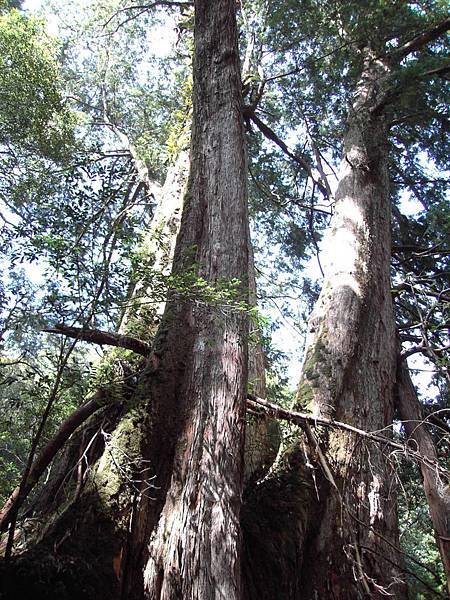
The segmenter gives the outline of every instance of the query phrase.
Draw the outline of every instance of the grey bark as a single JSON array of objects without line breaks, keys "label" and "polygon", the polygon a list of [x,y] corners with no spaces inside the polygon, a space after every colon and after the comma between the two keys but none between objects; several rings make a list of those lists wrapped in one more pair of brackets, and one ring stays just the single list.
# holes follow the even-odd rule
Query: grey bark
[{"label": "grey bark", "polygon": [[[245,469],[244,476],[246,485],[262,478],[266,475],[276,458],[281,442],[281,431],[279,423],[276,419],[263,415],[257,416],[247,413],[246,422],[245,447]],[[248,392],[262,398],[266,398],[265,356],[262,343],[261,332],[256,324],[251,323],[250,342],[248,361]],[[249,304],[252,308],[257,306],[257,295],[253,249],[249,234],[249,246],[248,250],[249,256],[248,274],[249,288]]]},{"label": "grey bark", "polygon": [[[396,372],[396,336],[390,290],[390,208],[387,163],[387,133],[384,117],[370,110],[378,104],[390,67],[366,47],[364,65],[349,114],[333,219],[328,240],[323,289],[310,320],[307,347],[295,408],[306,408],[319,418],[334,419],[364,430],[388,432],[392,423]],[[398,544],[395,494],[388,460],[380,446],[361,439],[356,434],[335,430],[316,434],[307,426],[297,443],[286,448],[272,477],[258,488],[258,498],[249,498],[244,510],[244,536],[250,565],[252,550],[265,558],[264,572],[274,571],[284,598],[291,600],[381,598],[386,591],[398,598],[405,597],[400,555],[396,548]],[[277,598],[277,585],[263,575],[251,573],[246,582],[246,596],[256,600]],[[255,540],[256,520],[276,523],[277,531],[269,535],[270,541]],[[274,518],[271,506],[275,491],[286,497],[284,511],[289,511],[290,519]]]},{"label": "grey bark", "polygon": [[158,196],[159,201],[149,230],[145,236],[140,249],[142,259],[138,267],[140,273],[128,306],[125,311],[120,333],[133,335],[137,333],[145,339],[152,341],[164,311],[165,303],[160,291],[155,299],[154,285],[161,281],[161,277],[168,276],[171,272],[176,240],[180,225],[183,202],[185,196],[189,167],[189,150],[185,148],[180,151],[175,161],[169,168],[164,184]]},{"label": "grey bark", "polygon": [[[366,47],[363,70],[355,94],[349,117],[331,232],[328,241],[328,262],[325,266],[325,278],[321,294],[310,321],[310,337],[298,393],[298,403],[309,403],[314,414],[339,420],[369,431],[388,431],[392,424],[396,373],[396,335],[390,291],[390,206],[387,161],[387,133],[383,115],[372,115],[371,110],[377,103],[390,67]],[[365,444],[354,435],[335,431],[328,434],[323,449],[333,477],[329,491],[321,497],[322,515],[304,566],[305,597],[339,598],[382,597],[384,590],[395,592],[395,598],[404,597],[405,590],[401,583],[402,566],[399,553],[395,549],[398,545],[395,492],[392,488],[389,462],[380,447]],[[327,568],[327,581],[322,575]]]}]

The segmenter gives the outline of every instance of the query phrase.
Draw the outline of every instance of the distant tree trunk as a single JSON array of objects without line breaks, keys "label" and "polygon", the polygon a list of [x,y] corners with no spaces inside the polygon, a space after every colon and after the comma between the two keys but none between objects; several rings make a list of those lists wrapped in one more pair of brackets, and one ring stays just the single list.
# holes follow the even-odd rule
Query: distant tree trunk
[{"label": "distant tree trunk", "polygon": [[[245,451],[245,464],[244,477],[246,485],[259,480],[266,474],[276,459],[281,440],[281,433],[279,424],[276,419],[252,415],[248,412],[246,422]],[[250,340],[248,363],[248,392],[252,393],[261,398],[266,398],[265,356],[262,341],[262,334],[257,323],[251,323]],[[249,303],[251,307],[257,307],[257,295],[254,258],[253,250],[249,233],[249,245],[248,249],[249,259],[248,271],[249,291]]]},{"label": "distant tree trunk", "polygon": [[[314,414],[336,419],[370,431],[384,430],[392,425],[396,373],[396,337],[390,291],[390,210],[387,163],[387,132],[383,116],[374,113],[389,67],[366,47],[363,69],[349,115],[334,216],[328,241],[328,260],[322,292],[311,317],[307,350],[297,397],[297,405],[307,406]],[[258,498],[251,498],[243,513],[249,571],[246,594],[251,599],[326,599],[381,598],[386,591],[397,598],[404,598],[405,588],[401,582],[402,564],[396,549],[398,545],[395,492],[388,460],[381,447],[366,443],[354,435],[336,430],[315,435],[308,427],[304,441],[286,449],[274,476],[258,488]],[[255,535],[257,519],[274,529],[274,535],[266,533],[267,544]],[[251,551],[262,557],[261,573],[255,574],[259,562],[252,562]],[[272,514],[281,510],[290,511],[290,518]],[[267,581],[275,573],[278,581]],[[313,461],[316,465],[314,482],[312,466]]]},{"label": "distant tree trunk", "polygon": [[139,250],[140,260],[136,266],[136,283],[129,304],[124,312],[120,333],[133,334],[142,339],[152,341],[156,332],[158,323],[164,311],[165,303],[161,296],[161,277],[167,277],[171,272],[177,235],[179,231],[182,211],[189,169],[189,152],[187,148],[181,150],[174,163],[168,170],[164,184],[158,196],[159,200],[149,231],[145,236]]},{"label": "distant tree trunk", "polygon": [[[420,467],[423,479],[424,490],[427,500],[432,521],[437,545],[440,552],[450,594],[450,493],[447,482],[443,481],[436,469],[422,461]],[[419,451],[422,456],[434,462],[438,458],[432,436],[428,430],[428,423],[424,421],[419,401],[406,364],[402,363],[398,368],[397,388],[398,396],[398,411],[409,440],[414,442],[414,449]]]}]

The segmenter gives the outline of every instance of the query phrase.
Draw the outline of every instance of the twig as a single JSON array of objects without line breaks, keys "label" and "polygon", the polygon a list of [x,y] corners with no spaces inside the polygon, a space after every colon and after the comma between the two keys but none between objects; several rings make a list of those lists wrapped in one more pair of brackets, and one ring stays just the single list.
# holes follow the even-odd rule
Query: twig
[{"label": "twig", "polygon": [[120,28],[128,22],[136,18],[154,8],[160,6],[188,8],[193,6],[193,2],[187,1],[159,0],[149,4],[139,4],[127,6],[117,10],[104,24],[102,28],[106,28],[120,13],[138,10],[139,13],[132,16],[119,23],[119,24],[114,31],[107,34],[108,35],[116,33]]}]

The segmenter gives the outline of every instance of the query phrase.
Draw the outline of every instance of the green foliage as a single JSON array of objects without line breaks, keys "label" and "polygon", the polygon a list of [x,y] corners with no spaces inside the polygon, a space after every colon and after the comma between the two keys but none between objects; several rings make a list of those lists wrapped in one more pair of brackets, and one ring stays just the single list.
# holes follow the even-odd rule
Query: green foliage
[{"label": "green foliage", "polygon": [[[52,8],[59,21],[64,50],[63,72],[72,101],[87,122],[82,131],[86,138],[92,140],[93,134],[107,149],[127,146],[128,151],[131,145],[149,170],[151,176],[158,180],[163,179],[168,161],[167,142],[175,111],[185,111],[184,94],[178,94],[179,87],[184,85],[186,70],[185,58],[176,54],[170,46],[165,50],[164,40],[176,22],[157,11],[143,11],[139,18],[129,19],[126,12],[121,12],[123,2],[116,0],[110,3],[104,3],[94,0],[69,3],[59,3]],[[95,131],[91,131],[91,124],[95,125]]]},{"label": "green foliage", "polygon": [[[37,430],[40,419],[53,388],[56,373],[59,367],[61,348],[55,343],[42,348],[34,355],[28,351],[15,358],[4,356],[0,358],[0,469],[1,473],[0,484],[0,504],[2,504],[19,482],[27,460],[33,438]],[[86,360],[86,350],[79,350],[72,357],[64,370],[57,400],[38,446],[38,451],[54,435],[62,421],[69,416],[82,400],[87,391],[89,365]]]},{"label": "green foliage", "polygon": [[[61,322],[116,330],[126,309],[134,312],[129,293],[137,286],[134,301],[157,305],[169,298],[196,303],[226,316],[233,310],[249,314],[253,329],[264,329],[268,399],[290,406],[293,398],[287,376],[287,357],[271,339],[282,321],[288,320],[301,348],[308,314],[319,292],[316,276],[302,271],[307,261],[316,254],[333,209],[333,198],[325,198],[298,163],[291,160],[250,122],[247,127],[250,171],[249,192],[259,278],[258,299],[266,320],[249,304],[247,284],[238,280],[209,282],[199,276],[193,256],[186,256],[187,270],[166,277],[154,270],[149,256],[136,249],[152,217],[154,201],[140,184],[135,160],[141,160],[151,180],[162,182],[169,162],[188,143],[191,86],[190,71],[192,13],[166,17],[162,11],[144,11],[139,18],[128,19],[122,0],[61,3],[52,12],[59,20],[61,41],[46,35],[44,23],[11,9],[15,2],[0,0],[0,209],[3,279],[0,283],[3,352],[0,364],[0,502],[18,481],[36,427],[55,378],[62,343],[38,333],[46,325]],[[361,68],[363,46],[368,45],[381,54],[399,46],[446,13],[445,2],[392,0],[336,1],[327,4],[317,0],[250,0],[241,3],[242,50],[252,50],[244,83],[246,104],[255,100],[261,81],[268,80],[256,110],[260,118],[317,173],[318,155],[332,185],[340,155],[347,113]],[[448,343],[448,242],[450,234],[445,177],[439,175],[448,154],[447,83],[443,77],[423,75],[441,66],[447,52],[443,43],[438,41],[400,63],[385,84],[392,94],[384,110],[390,133],[389,157],[392,186],[395,302],[403,343],[420,343],[425,339],[437,349]],[[98,366],[86,348],[80,344],[68,364],[42,443],[54,433],[60,421],[98,386],[107,386],[113,395],[122,392],[122,366],[132,372],[140,366],[129,351],[115,350]],[[403,478],[406,494],[401,506],[404,550],[438,571],[438,561],[415,475]],[[410,579],[413,592],[418,599],[441,587],[441,581],[409,559],[408,568],[423,580]],[[426,410],[440,410],[449,388],[442,375],[448,363],[443,352],[431,356],[441,394]],[[157,53],[161,23],[167,36],[177,25],[179,36],[172,49]],[[152,334],[137,308],[138,321],[128,331],[144,338]],[[410,218],[400,214],[407,197],[422,205]],[[427,326],[418,333],[418,322]]]},{"label": "green foliage", "polygon": [[74,117],[65,104],[61,91],[60,69],[57,61],[58,45],[56,41],[48,37],[41,22],[24,16],[15,9],[0,15],[0,144],[8,147],[15,146],[55,159],[62,159],[66,154],[66,146],[71,144],[74,124]]},{"label": "green foliage", "polygon": [[23,0],[0,0],[0,13],[10,9],[20,9],[22,6]]},{"label": "green foliage", "polygon": [[[163,302],[168,298],[174,301],[189,301],[199,305],[205,305],[216,308],[224,314],[229,311],[236,312],[245,312],[250,316],[255,326],[261,321],[257,308],[248,303],[249,289],[240,279],[219,279],[215,282],[211,282],[198,275],[198,266],[194,265],[179,274],[165,275],[153,269],[148,262],[140,260],[141,252],[134,257],[133,277],[142,284],[142,289],[145,294],[145,299],[156,304]],[[139,303],[139,298],[134,299]]]},{"label": "green foliage", "polygon": [[444,596],[446,591],[446,584],[442,564],[433,533],[433,529],[423,489],[423,484],[417,469],[412,464],[404,464],[401,473],[401,491],[399,495],[399,522],[401,534],[400,540],[402,549],[405,553],[405,562],[408,573],[409,595],[416,600],[431,600],[439,593]]},{"label": "green foliage", "polygon": [[190,139],[190,116],[192,105],[192,76],[183,77],[181,84],[180,105],[178,109],[174,111],[171,124],[168,135],[167,146],[168,156],[177,157],[180,151],[187,147]]}]

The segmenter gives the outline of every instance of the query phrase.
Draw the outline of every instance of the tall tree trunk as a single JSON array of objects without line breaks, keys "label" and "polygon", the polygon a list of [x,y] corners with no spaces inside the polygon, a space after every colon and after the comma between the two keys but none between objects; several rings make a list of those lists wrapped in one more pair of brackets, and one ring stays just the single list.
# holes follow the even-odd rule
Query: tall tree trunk
[{"label": "tall tree trunk", "polygon": [[248,282],[246,165],[239,62],[234,0],[222,0],[212,3],[206,0],[197,0],[195,4],[193,125],[191,148],[191,171],[174,261],[174,274],[181,278],[195,269],[196,276],[216,288],[237,284],[237,298],[228,306],[199,297],[193,300],[170,297],[155,343],[151,370],[146,387],[149,395],[150,417],[149,443],[145,455],[154,478],[155,500],[142,498],[134,528],[134,550],[127,563],[126,597],[140,596],[138,557],[143,554],[145,563],[144,580],[145,597],[158,599],[225,598],[232,600],[240,597],[240,544],[239,521],[242,482],[247,364],[247,318],[237,307],[238,300],[248,301]]},{"label": "tall tree trunk", "polygon": [[[314,414],[343,421],[366,430],[384,430],[392,425],[396,371],[396,338],[390,291],[390,210],[387,163],[387,134],[383,116],[371,112],[378,102],[389,67],[366,47],[364,65],[349,115],[333,220],[328,240],[328,259],[322,291],[311,318],[307,347],[297,398],[297,406],[308,407]],[[270,508],[267,498],[294,490],[288,509],[292,515],[290,521],[276,518],[278,529],[284,528],[284,535],[278,532],[270,540],[280,547],[269,547],[266,554],[258,541],[259,555],[271,556],[272,566],[282,580],[278,583],[285,599],[312,599],[381,598],[386,591],[398,598],[404,597],[405,589],[400,580],[402,570],[397,545],[395,492],[392,488],[389,462],[381,447],[365,443],[352,434],[337,430],[316,435],[307,427],[305,440],[298,445],[287,449],[273,481],[266,481],[260,492],[264,496],[251,506],[270,523]],[[276,598],[276,585],[258,577],[248,584],[248,598]],[[251,551],[254,522],[245,509],[247,543]],[[316,459],[323,474],[316,472],[314,486],[310,466]],[[282,582],[291,577],[289,586]]]},{"label": "tall tree trunk", "polygon": [[[369,431],[383,431],[392,425],[396,374],[396,335],[390,291],[390,205],[387,164],[387,133],[383,116],[371,114],[390,68],[369,49],[365,48],[364,66],[349,117],[331,232],[328,241],[328,261],[323,289],[310,321],[310,338],[298,393],[298,403],[309,403],[313,413],[343,421]],[[384,592],[395,592],[396,598],[402,597],[402,587],[397,584],[402,568],[398,553],[394,547],[398,546],[395,492],[392,488],[390,464],[381,447],[364,444],[357,436],[337,431],[330,432],[324,444],[325,457],[334,480],[321,497],[322,513],[320,525],[311,542],[303,568],[303,578],[308,598],[337,598],[382,597]],[[322,577],[326,568],[327,578]]]}]

